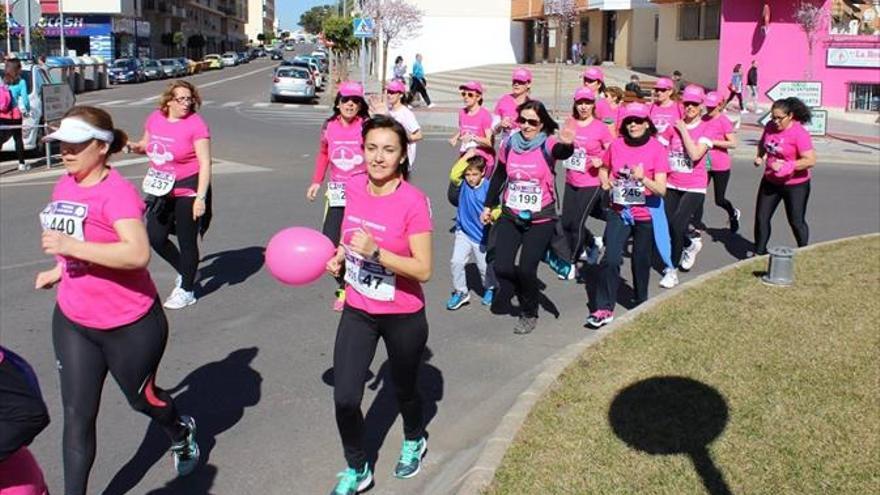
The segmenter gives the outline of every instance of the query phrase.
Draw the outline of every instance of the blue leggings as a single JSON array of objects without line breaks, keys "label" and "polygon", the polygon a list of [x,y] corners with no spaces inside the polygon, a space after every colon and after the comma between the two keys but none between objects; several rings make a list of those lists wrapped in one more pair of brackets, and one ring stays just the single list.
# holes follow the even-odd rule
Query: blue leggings
[{"label": "blue leggings", "polygon": [[654,240],[657,251],[663,262],[666,267],[671,269],[675,267],[672,262],[671,251],[671,240],[669,226],[665,210],[664,201],[662,197],[652,195],[646,198],[646,204],[650,210],[652,219]]}]

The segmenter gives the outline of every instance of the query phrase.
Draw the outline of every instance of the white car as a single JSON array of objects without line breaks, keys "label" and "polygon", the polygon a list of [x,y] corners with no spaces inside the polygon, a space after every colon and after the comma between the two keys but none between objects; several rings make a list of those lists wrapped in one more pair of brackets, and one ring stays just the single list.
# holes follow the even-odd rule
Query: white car
[{"label": "white car", "polygon": [[[31,113],[23,118],[23,142],[25,150],[33,150],[42,146],[40,140],[44,134],[44,128],[34,127],[41,123],[43,112],[41,93],[42,86],[52,82],[49,75],[43,67],[35,67],[31,64],[23,64],[21,76],[26,82]],[[2,146],[2,152],[15,152],[14,140],[9,138]],[[0,78],[4,72],[5,64],[0,64]]]},{"label": "white car", "polygon": [[238,65],[238,57],[236,53],[232,52],[225,52],[221,57],[222,62],[225,67],[234,66]]}]

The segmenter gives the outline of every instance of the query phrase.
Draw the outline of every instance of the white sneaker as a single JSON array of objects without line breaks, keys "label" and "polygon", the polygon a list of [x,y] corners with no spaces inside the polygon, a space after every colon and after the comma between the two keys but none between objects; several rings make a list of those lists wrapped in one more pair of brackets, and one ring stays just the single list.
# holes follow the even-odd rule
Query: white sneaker
[{"label": "white sneaker", "polygon": [[32,167],[28,164],[20,163],[22,164],[18,164],[18,168],[16,168],[20,171],[29,171],[31,168]]},{"label": "white sneaker", "polygon": [[702,248],[702,240],[698,238],[692,238],[690,246],[689,246],[683,251],[680,264],[681,269],[686,271],[691,270],[695,263],[697,255]]},{"label": "white sneaker", "polygon": [[193,291],[186,291],[180,288],[175,288],[163,305],[166,309],[181,309],[197,302]]},{"label": "white sneaker", "polygon": [[433,108],[436,106],[434,105],[436,104],[432,103],[428,105],[427,104],[427,108]]},{"label": "white sneaker", "polygon": [[661,288],[670,289],[678,285],[679,284],[678,273],[676,269],[672,268],[668,268],[664,271],[664,275],[659,284]]},{"label": "white sneaker", "polygon": [[175,280],[175,288],[178,289],[182,288],[182,275],[178,274]]}]

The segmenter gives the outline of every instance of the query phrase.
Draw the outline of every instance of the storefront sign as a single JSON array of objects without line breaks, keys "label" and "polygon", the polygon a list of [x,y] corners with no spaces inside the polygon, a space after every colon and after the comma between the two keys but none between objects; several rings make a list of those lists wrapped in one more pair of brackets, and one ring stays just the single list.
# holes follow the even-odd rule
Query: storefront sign
[{"label": "storefront sign", "polygon": [[817,107],[822,105],[822,83],[817,81],[780,81],[771,88],[766,94],[769,99],[773,101],[790,97],[796,97],[803,101],[808,107]]},{"label": "storefront sign", "polygon": [[[85,37],[101,35],[110,35],[112,31],[111,21],[109,16],[65,16],[63,24],[65,36],[74,37]],[[59,37],[61,32],[62,25],[60,16],[42,16],[36,26],[43,28],[45,37]],[[19,35],[23,31],[21,27],[13,27],[11,31],[13,35]]]},{"label": "storefront sign", "polygon": [[[827,133],[827,118],[828,114],[826,110],[816,109],[811,109],[812,118],[810,124],[804,124],[804,128],[813,136],[825,136]],[[758,119],[758,124],[764,127],[771,121],[771,112],[768,111]]]},{"label": "storefront sign", "polygon": [[839,48],[831,47],[827,49],[826,65],[829,67],[850,67],[873,68],[880,68],[880,48]]}]

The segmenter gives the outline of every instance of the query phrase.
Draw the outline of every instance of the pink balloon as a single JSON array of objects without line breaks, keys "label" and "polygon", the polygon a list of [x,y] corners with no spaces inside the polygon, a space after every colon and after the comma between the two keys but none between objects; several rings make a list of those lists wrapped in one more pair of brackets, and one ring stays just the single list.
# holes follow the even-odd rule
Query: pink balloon
[{"label": "pink balloon", "polygon": [[298,286],[308,285],[321,277],[325,272],[325,266],[328,260],[335,254],[336,250],[332,242],[328,238],[318,231],[303,227],[290,227],[280,231],[271,238],[266,248],[265,257],[266,265],[270,274],[280,282],[287,285]]}]

